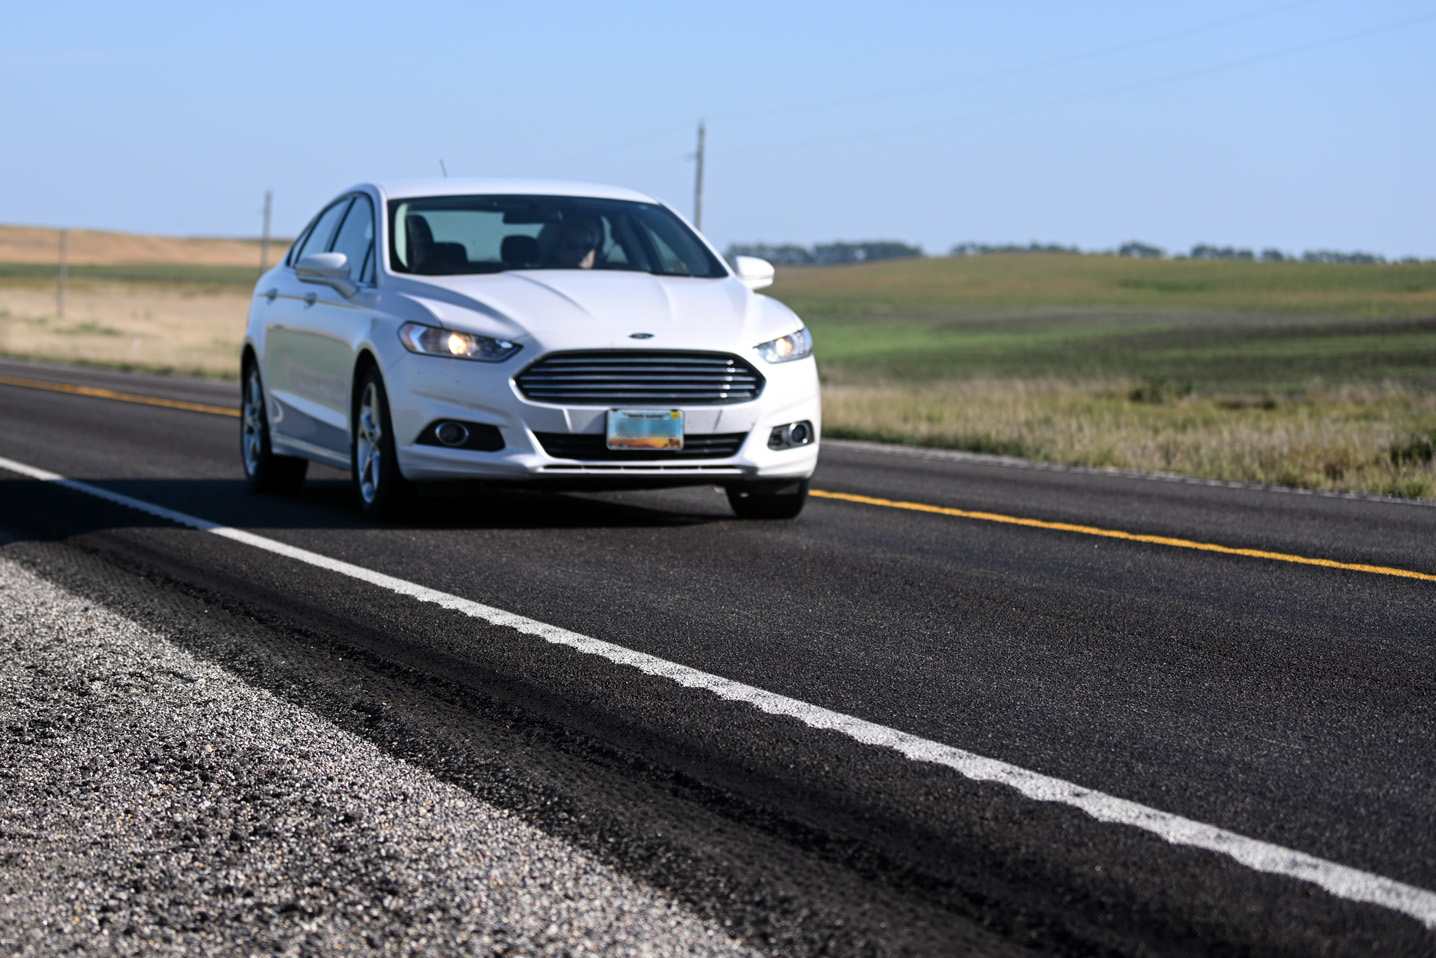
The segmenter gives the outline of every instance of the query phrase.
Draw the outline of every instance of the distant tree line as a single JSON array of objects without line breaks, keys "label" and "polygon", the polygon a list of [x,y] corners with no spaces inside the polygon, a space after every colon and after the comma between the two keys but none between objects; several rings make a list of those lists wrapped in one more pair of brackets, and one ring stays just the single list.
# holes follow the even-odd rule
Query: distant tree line
[{"label": "distant tree line", "polygon": [[[1196,243],[1187,253],[1170,253],[1161,247],[1133,240],[1123,244],[1114,251],[1084,251],[1077,247],[1051,243],[1007,244],[961,243],[953,246],[948,255],[958,257],[998,254],[1049,254],[1096,255],[1146,259],[1182,259],[1343,264],[1382,264],[1388,262],[1383,256],[1359,251],[1311,250],[1298,256],[1270,247],[1257,252],[1250,249]],[[895,259],[925,257],[923,248],[895,241],[866,241],[862,242],[838,242],[807,247],[795,244],[731,243],[724,255],[730,260],[739,255],[760,257],[776,265],[837,265]],[[1409,257],[1401,262],[1419,262]]]},{"label": "distant tree line", "polygon": [[1122,257],[1141,258],[1163,258],[1166,254],[1162,248],[1135,241],[1129,241],[1118,248],[1118,255]]},{"label": "distant tree line", "polygon": [[1302,257],[1302,261],[1307,262],[1360,264],[1374,264],[1387,262],[1384,257],[1363,252],[1344,253],[1335,251],[1323,250],[1305,252]]},{"label": "distant tree line", "polygon": [[[1384,257],[1364,252],[1343,252],[1327,250],[1307,251],[1299,257],[1287,254],[1276,248],[1268,248],[1257,253],[1250,249],[1230,247],[1220,247],[1208,244],[1198,244],[1193,246],[1185,258],[1207,260],[1227,260],[1277,262],[1297,261],[1316,263],[1353,264],[1378,264],[1387,262]],[[1140,258],[1165,258],[1166,252],[1160,248],[1134,241],[1119,247],[1118,255]],[[1177,254],[1176,258],[1184,258]]]},{"label": "distant tree line", "polygon": [[1064,246],[1057,244],[1041,244],[1034,241],[1027,245],[1013,244],[994,245],[969,242],[958,244],[951,248],[949,256],[965,256],[999,254],[1026,254],[1030,253],[1049,254],[1081,254],[1082,250],[1074,246]]},{"label": "distant tree line", "polygon": [[[1352,264],[1379,264],[1388,262],[1384,257],[1364,252],[1343,252],[1328,250],[1307,251],[1300,256],[1286,254],[1281,249],[1267,248],[1258,253],[1250,249],[1197,244],[1187,253],[1173,253],[1170,258],[1213,260],[1236,260],[1274,262],[1297,262]],[[968,242],[951,247],[950,256],[979,255],[993,253],[1060,253],[1090,255],[1113,255],[1106,251],[1088,253],[1077,248],[1052,244],[1007,245],[997,246]],[[1120,257],[1151,259],[1169,258],[1168,252],[1160,247],[1134,240],[1121,245],[1114,253]]]},{"label": "distant tree line", "polygon": [[777,265],[835,265],[906,258],[917,258],[925,255],[921,247],[894,241],[865,241],[861,242],[837,242],[806,247],[794,244],[771,245],[767,244],[731,244],[724,255],[730,260],[739,255],[759,257]]}]

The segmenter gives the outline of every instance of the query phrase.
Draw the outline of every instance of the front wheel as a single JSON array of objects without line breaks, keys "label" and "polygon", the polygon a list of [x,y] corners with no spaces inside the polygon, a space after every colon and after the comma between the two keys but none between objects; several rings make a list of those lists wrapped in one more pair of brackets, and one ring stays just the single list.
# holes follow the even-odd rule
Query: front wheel
[{"label": "front wheel", "polygon": [[809,489],[809,480],[788,480],[727,485],[725,490],[730,505],[737,516],[746,519],[792,519],[800,514],[807,500]]},{"label": "front wheel", "polygon": [[400,474],[397,464],[391,419],[382,378],[377,368],[370,367],[364,375],[355,407],[351,437],[351,476],[364,516],[373,519],[389,519],[401,514],[410,499],[411,485]]},{"label": "front wheel", "polygon": [[244,369],[241,417],[241,451],[246,480],[251,489],[261,492],[293,492],[301,486],[306,476],[308,462],[301,458],[276,455],[272,450],[263,387],[257,363],[250,362]]}]

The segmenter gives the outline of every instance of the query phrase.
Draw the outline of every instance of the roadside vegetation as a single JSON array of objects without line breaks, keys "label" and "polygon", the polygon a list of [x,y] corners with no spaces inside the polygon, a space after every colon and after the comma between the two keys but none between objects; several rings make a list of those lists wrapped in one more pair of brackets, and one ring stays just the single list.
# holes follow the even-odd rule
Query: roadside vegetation
[{"label": "roadside vegetation", "polygon": [[[69,266],[67,272],[71,283],[114,282],[136,284],[154,284],[196,287],[209,290],[236,289],[248,292],[258,277],[259,269],[250,266],[177,263],[139,263],[135,264],[86,264]],[[0,284],[41,286],[55,289],[57,269],[53,263],[0,263]]]},{"label": "roadside vegetation", "polygon": [[1436,392],[1393,384],[1312,389],[1293,396],[1209,396],[1173,390],[1163,382],[976,378],[915,385],[861,385],[829,381],[824,390],[825,435],[981,452],[1076,465],[1174,473],[1208,478],[1411,497],[1431,497],[1436,491],[1433,450],[1436,446]]},{"label": "roadside vegetation", "polygon": [[67,285],[64,317],[59,316],[55,283],[38,284],[31,280],[0,280],[0,355],[168,374],[237,378],[237,358],[256,270],[251,270],[249,282],[242,286],[202,283],[158,283],[149,281],[74,279]]},{"label": "roadside vegetation", "polygon": [[1158,471],[1307,488],[1422,497],[1436,496],[1436,264],[1352,264],[1148,259],[1047,254],[897,260],[838,268],[781,269],[773,293],[800,313],[813,330],[824,382],[825,435],[1010,455],[1077,465]]},{"label": "roadside vegetation", "polygon": [[[794,308],[812,328],[824,380],[825,435],[1005,454],[1079,465],[1157,471],[1320,489],[1436,498],[1436,265],[1152,258],[1030,253],[894,259],[825,267],[781,267],[771,294]],[[232,378],[256,268],[238,264],[71,265],[65,319],[57,318],[54,266],[0,263],[0,354]]]}]

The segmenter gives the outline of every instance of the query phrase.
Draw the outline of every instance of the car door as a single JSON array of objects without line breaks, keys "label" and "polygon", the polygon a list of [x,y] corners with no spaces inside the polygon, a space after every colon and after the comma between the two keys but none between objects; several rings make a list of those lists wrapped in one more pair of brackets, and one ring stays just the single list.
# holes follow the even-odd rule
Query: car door
[{"label": "car door", "polygon": [[273,285],[260,293],[263,298],[264,345],[261,360],[273,443],[283,451],[314,456],[330,446],[322,440],[326,417],[315,399],[319,391],[308,369],[313,365],[309,358],[319,340],[311,325],[322,287],[300,281],[293,267],[304,255],[327,250],[353,199],[349,195],[325,208],[310,224],[287,256],[282,269],[274,271]]},{"label": "car door", "polygon": [[357,346],[369,331],[375,303],[372,260],[374,253],[375,221],[373,206],[366,194],[356,194],[327,251],[347,255],[350,287],[342,290],[330,285],[316,285],[319,293],[310,312],[308,327],[312,340],[300,367],[311,384],[315,416],[323,422],[316,432],[316,441],[328,452],[347,463],[349,454],[352,377]]},{"label": "car door", "polygon": [[304,281],[290,273],[284,278],[294,284],[288,296],[275,297],[277,307],[267,334],[279,369],[270,388],[275,404],[281,405],[279,439],[307,454],[343,466],[348,460],[351,375],[355,348],[368,326],[373,297],[375,223],[372,202],[365,194],[355,194],[326,209],[292,263],[313,252],[343,252],[348,259],[351,289]]}]

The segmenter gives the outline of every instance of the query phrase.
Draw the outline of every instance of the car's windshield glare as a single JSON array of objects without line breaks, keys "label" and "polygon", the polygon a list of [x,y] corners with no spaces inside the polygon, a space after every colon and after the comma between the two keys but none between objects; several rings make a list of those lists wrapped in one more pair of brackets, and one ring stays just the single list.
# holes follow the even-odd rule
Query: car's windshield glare
[{"label": "car's windshield glare", "polygon": [[728,275],[719,261],[680,219],[658,204],[582,197],[498,195],[429,197],[390,201],[390,265],[395,272],[429,275],[448,275],[526,269],[583,269],[640,271],[662,275],[716,278]]}]

